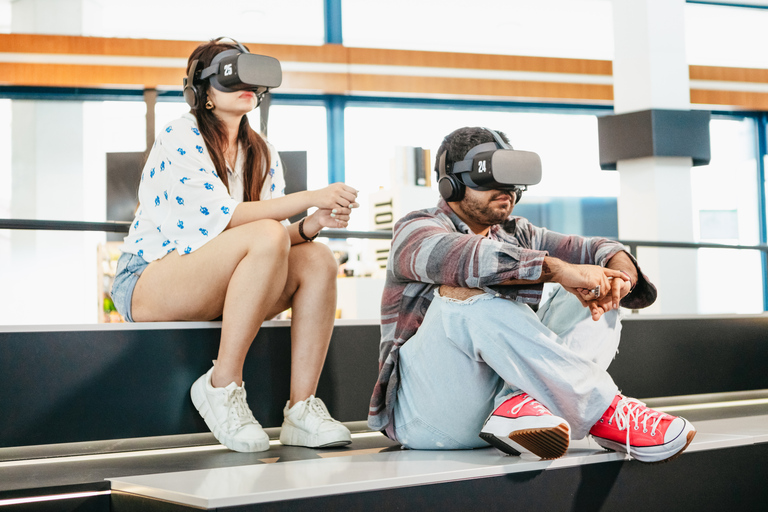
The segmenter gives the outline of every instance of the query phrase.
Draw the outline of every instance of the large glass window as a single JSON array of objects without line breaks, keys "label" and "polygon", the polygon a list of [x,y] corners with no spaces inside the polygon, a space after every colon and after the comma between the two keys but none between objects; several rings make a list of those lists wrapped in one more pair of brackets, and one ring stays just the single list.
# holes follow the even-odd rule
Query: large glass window
[{"label": "large glass window", "polygon": [[[363,230],[373,229],[369,198],[379,190],[401,187],[402,165],[400,148],[414,146],[430,150],[432,159],[430,165],[434,194],[430,196],[422,195],[425,204],[410,204],[409,210],[432,206],[437,203],[438,196],[434,182],[434,156],[444,136],[456,129],[465,126],[484,126],[506,132],[514,148],[537,152],[541,156],[543,168],[543,181],[525,193],[520,209],[535,205],[536,211],[544,204],[550,204],[557,199],[580,198],[606,198],[613,201],[614,226],[616,216],[615,199],[618,194],[618,173],[602,172],[599,167],[596,117],[591,115],[555,114],[469,110],[453,110],[402,108],[348,107],[345,111],[345,164],[346,182],[360,190],[361,213],[352,217],[350,228]],[[550,229],[580,233],[584,231],[582,223],[571,215],[563,215]]]},{"label": "large glass window", "polygon": [[324,21],[323,0],[292,0],[288,2],[279,2],[260,0],[232,0],[216,3],[205,0],[133,0],[129,2],[112,0],[102,2],[103,18],[98,34],[88,34],[109,37],[197,40],[206,40],[220,36],[232,37],[244,42],[288,44],[319,45],[324,42]]},{"label": "large glass window", "polygon": [[11,5],[10,0],[0,0],[0,33],[10,33],[11,25]]},{"label": "large glass window", "polygon": [[[328,146],[326,108],[322,106],[292,105],[273,105],[270,108],[268,130],[268,140],[280,151],[307,151],[307,189],[312,190],[319,189],[328,185]],[[258,122],[258,110],[251,117],[252,122]]]},{"label": "large glass window", "polygon": [[[750,118],[714,118],[710,124],[712,158],[709,165],[692,169],[691,178],[696,240],[700,242],[749,245],[756,245],[760,242],[759,223],[756,130],[755,121]],[[698,257],[699,313],[757,313],[763,311],[762,268],[760,251],[713,249],[699,249]],[[728,295],[732,299],[726,299],[723,294],[724,273],[735,268],[743,278],[728,279]]]},{"label": "large glass window", "polygon": [[397,0],[382,2],[371,0],[343,0],[343,39],[346,46],[479,53],[601,59],[613,59],[612,3],[605,0],[549,0],[532,2],[523,0],[476,0],[470,4],[461,0],[444,0],[440,2]]},{"label": "large glass window", "polygon": [[[49,220],[107,221],[107,153],[141,152],[146,148],[146,107],[143,101],[106,101],[68,102],[0,100],[0,217]],[[0,297],[0,324],[58,324],[91,323],[104,318],[104,294],[122,236],[88,232],[0,230],[0,281],[4,285]],[[325,106],[273,105],[270,112],[269,139],[281,151],[307,151],[308,185],[311,190],[328,184],[326,121]],[[190,110],[184,102],[161,102],[156,105],[157,129]],[[68,151],[60,160],[41,159],[42,154]],[[27,122],[12,125],[14,108],[26,117]],[[250,115],[251,123],[258,129],[258,110]],[[135,191],[131,190],[127,201],[135,200]]]},{"label": "large glass window", "polygon": [[[307,151],[307,187],[311,190],[328,186],[328,151],[326,111],[325,106],[273,104],[269,109],[268,140],[279,151]],[[169,122],[190,110],[185,102],[158,102],[155,109],[156,132]],[[258,109],[249,114],[249,121],[256,132],[260,131],[260,115]]]},{"label": "large glass window", "polygon": [[[0,108],[27,115],[26,119],[16,119],[13,132],[0,137],[7,150],[0,152],[3,156],[12,155],[13,164],[1,165],[3,182],[13,181],[14,187],[1,187],[9,217],[53,220],[101,221],[106,219],[106,154],[112,152],[140,152],[145,150],[145,104],[141,102],[89,102],[9,101],[5,100]],[[0,282],[4,283],[0,301],[0,324],[68,324],[91,323],[98,321],[103,305],[103,276],[109,273],[109,258],[105,260],[107,235],[99,232],[86,232],[6,230],[0,236],[4,246],[0,252]],[[2,115],[3,122],[13,115]]]},{"label": "large glass window", "polygon": [[155,106],[155,136],[168,123],[180,117],[191,110],[185,101],[164,101],[162,102],[157,102]]},{"label": "large glass window", "polygon": [[768,10],[764,9],[732,6],[694,4],[686,4],[686,23],[685,27],[687,59],[690,64],[701,65],[738,67],[754,67],[763,68],[768,67],[768,54],[765,50],[764,28],[768,25]]}]

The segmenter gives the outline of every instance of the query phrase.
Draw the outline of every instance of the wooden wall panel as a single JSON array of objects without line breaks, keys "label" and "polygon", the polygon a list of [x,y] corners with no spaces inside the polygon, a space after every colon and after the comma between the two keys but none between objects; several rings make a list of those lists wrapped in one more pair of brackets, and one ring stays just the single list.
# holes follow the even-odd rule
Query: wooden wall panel
[{"label": "wooden wall panel", "polygon": [[114,87],[153,88],[160,86],[181,88],[184,69],[122,66],[105,66],[50,64],[0,63],[0,84],[6,84],[28,86],[77,87]]},{"label": "wooden wall panel", "polygon": [[350,78],[350,90],[357,91],[387,93],[387,92],[418,95],[474,96],[500,98],[572,99],[606,101],[612,100],[612,86],[581,84],[542,82],[531,82],[504,80],[486,80],[454,78],[370,75],[352,74]]},{"label": "wooden wall panel", "polygon": [[691,104],[732,106],[740,107],[749,110],[768,111],[768,93],[735,91],[705,90],[691,89]]},{"label": "wooden wall panel", "polygon": [[738,68],[717,67],[695,66],[690,66],[690,80],[702,80],[725,81],[755,83],[763,83],[768,84],[768,69]]},{"label": "wooden wall panel", "polygon": [[[610,61],[595,60],[357,48],[334,45],[311,46],[246,43],[252,52],[274,56],[287,65],[281,92],[341,94],[386,94],[472,98],[551,100],[581,102],[611,102],[613,97],[611,84],[612,65]],[[0,85],[82,87],[180,88],[184,72],[180,64],[200,42],[26,34],[0,34]],[[762,92],[762,84],[768,84],[768,69],[756,69],[698,66],[690,66],[690,78],[696,82],[691,91],[691,103],[745,109],[768,110],[768,92]],[[534,74],[527,80],[514,76],[512,80],[489,78],[450,78],[456,74],[472,75],[475,70],[550,74],[545,80]],[[125,61],[123,57],[174,58],[169,67],[151,67]],[[73,61],[91,57],[114,57],[114,61],[100,65]],[[723,83],[733,82],[733,89],[719,90],[707,89],[706,81],[719,81],[717,89],[723,89]],[[376,73],[358,69],[355,65],[380,66]],[[430,75],[445,69],[444,76],[425,76],[423,68],[431,69]],[[584,75],[584,83],[574,83],[573,75]],[[595,77],[605,77],[605,84],[592,84]],[[339,65],[323,70],[324,65]],[[559,81],[557,74],[568,76]],[[67,56],[74,62],[66,63]]]},{"label": "wooden wall panel", "polygon": [[608,61],[538,57],[439,52],[375,49],[349,48],[349,63],[360,64],[387,65],[468,69],[498,70],[579,74],[612,76],[612,63]]}]

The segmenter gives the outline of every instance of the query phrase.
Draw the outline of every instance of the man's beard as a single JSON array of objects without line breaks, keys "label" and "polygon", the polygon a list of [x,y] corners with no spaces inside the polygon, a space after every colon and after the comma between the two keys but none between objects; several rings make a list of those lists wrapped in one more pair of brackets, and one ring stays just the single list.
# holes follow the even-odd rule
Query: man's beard
[{"label": "man's beard", "polygon": [[508,193],[500,192],[494,195],[490,201],[483,203],[466,195],[462,201],[462,209],[466,215],[479,224],[489,226],[502,223],[510,214],[514,205],[514,196],[511,196],[510,206],[505,208],[498,206],[494,209],[490,204],[502,195],[511,195]]}]

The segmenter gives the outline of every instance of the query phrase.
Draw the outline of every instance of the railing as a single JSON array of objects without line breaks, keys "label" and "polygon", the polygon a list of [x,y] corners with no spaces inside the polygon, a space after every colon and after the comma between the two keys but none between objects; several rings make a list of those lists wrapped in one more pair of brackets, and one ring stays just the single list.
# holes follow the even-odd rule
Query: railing
[{"label": "railing", "polygon": [[[0,229],[25,230],[95,231],[100,232],[125,233],[129,232],[130,222],[120,221],[89,222],[83,221],[65,221],[22,219],[0,219]],[[768,311],[768,244],[750,245],[680,242],[625,240],[619,239],[618,241],[626,246],[632,254],[636,256],[638,247],[692,249],[723,249],[756,250],[762,252],[763,282],[763,309]],[[324,238],[391,239],[392,231],[358,231],[325,229],[319,235]]]},{"label": "railing", "polygon": [[[108,221],[98,222],[19,219],[0,219],[0,229],[72,231],[89,231],[123,233],[128,233],[131,222],[121,221]],[[628,240],[618,239],[617,241],[626,246],[632,254],[636,254],[638,247],[699,249],[708,248],[721,249],[757,250],[768,255],[768,244],[752,245],[682,242]],[[319,235],[325,238],[353,238],[376,239],[391,239],[392,235],[391,231],[360,231],[325,229]]]},{"label": "railing", "polygon": [[[130,222],[122,221],[111,221],[97,222],[75,221],[38,220],[28,219],[0,219],[0,229],[25,230],[81,231],[89,231],[119,233],[128,233],[130,226]],[[391,231],[358,231],[326,229],[321,232],[320,236],[326,238],[352,238],[375,239],[391,239],[392,235]]]}]

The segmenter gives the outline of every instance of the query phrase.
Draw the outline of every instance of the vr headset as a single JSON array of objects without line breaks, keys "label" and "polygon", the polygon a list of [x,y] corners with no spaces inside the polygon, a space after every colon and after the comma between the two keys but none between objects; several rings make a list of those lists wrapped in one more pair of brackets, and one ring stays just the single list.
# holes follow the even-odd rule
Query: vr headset
[{"label": "vr headset", "polygon": [[[221,52],[214,57],[209,66],[203,69],[202,65],[197,59],[191,63],[188,76],[183,79],[183,92],[185,100],[192,108],[196,108],[198,104],[199,87],[207,78],[213,87],[222,92],[232,92],[244,90],[254,91],[260,104],[262,98],[269,90],[280,86],[282,81],[282,74],[280,62],[275,58],[251,53],[239,42],[232,40],[239,49],[231,49]],[[220,37],[214,40],[217,42],[226,38]]]},{"label": "vr headset", "polygon": [[463,160],[452,164],[450,171],[446,165],[447,150],[440,157],[438,168],[438,185],[441,196],[448,202],[456,202],[464,198],[466,187],[481,191],[494,190],[510,191],[515,193],[515,204],[519,201],[526,186],[538,184],[541,180],[541,161],[539,155],[532,152],[515,150],[500,137],[495,131],[485,128],[494,137],[495,142],[482,143],[470,149]]}]

